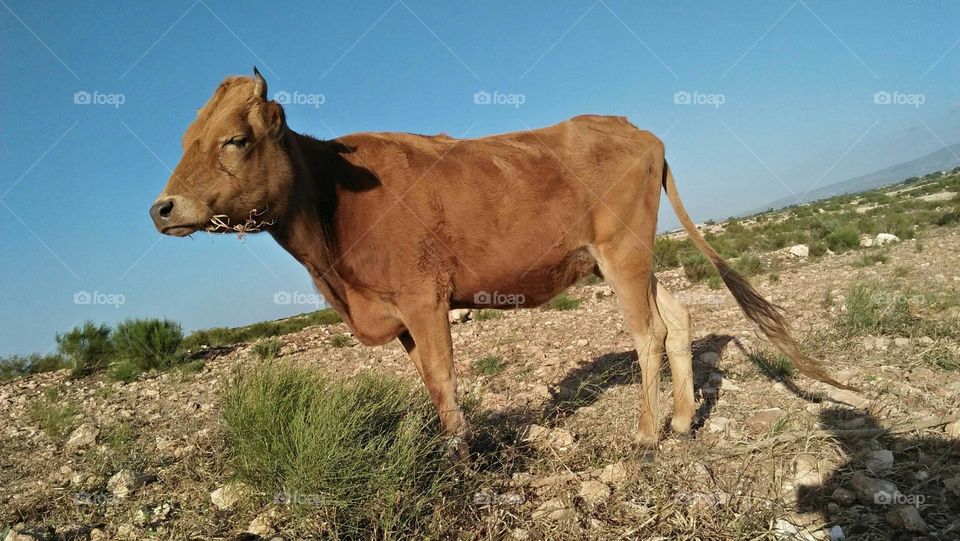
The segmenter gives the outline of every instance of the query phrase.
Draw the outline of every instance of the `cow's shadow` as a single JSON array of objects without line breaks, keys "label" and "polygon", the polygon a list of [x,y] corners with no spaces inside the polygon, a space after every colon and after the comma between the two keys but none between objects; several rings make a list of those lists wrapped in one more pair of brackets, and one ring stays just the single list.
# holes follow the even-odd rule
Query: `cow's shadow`
[{"label": "cow's shadow", "polygon": [[[471,411],[471,407],[465,407],[472,426],[471,449],[475,454],[477,467],[481,470],[524,469],[524,464],[535,459],[535,454],[523,444],[517,444],[523,439],[522,428],[532,423],[554,428],[580,409],[594,404],[612,387],[640,382],[641,378],[635,350],[600,355],[570,372],[550,391],[551,395],[540,408],[521,407],[491,412]],[[711,373],[719,373],[721,378],[726,374],[721,367],[725,345],[736,340],[733,336],[712,334],[692,342],[695,396],[701,397],[694,428],[698,429],[710,415],[715,404],[716,393],[710,393],[709,381]],[[706,352],[716,353],[714,362],[702,362],[701,355]],[[669,377],[668,364],[664,358],[660,377]],[[669,434],[667,427],[669,415],[664,420],[664,434]]]},{"label": "cow's shadow", "polygon": [[[910,539],[925,535],[932,539],[960,539],[960,493],[960,453],[960,440],[944,436],[878,435],[882,430],[876,418],[866,411],[840,407],[823,409],[820,416],[821,425],[833,436],[848,460],[832,471],[820,486],[802,486],[797,489],[798,511],[820,513],[824,524],[841,526],[847,540],[872,539]],[[927,526],[926,531],[909,531],[903,524],[904,506],[914,505]],[[864,490],[862,480],[859,491],[852,481],[856,475],[893,482],[898,492],[891,494],[879,486],[871,490]],[[885,470],[874,463],[875,471],[871,472],[868,466],[873,452],[887,449],[893,453],[893,465]]]},{"label": "cow's shadow", "polygon": [[[551,397],[542,408],[541,419],[550,424],[556,424],[580,408],[594,404],[606,392],[613,387],[641,381],[636,350],[605,354],[568,373],[551,393]],[[702,397],[697,413],[697,421],[693,428],[699,428],[709,416],[715,404],[715,393],[710,393],[709,379],[712,373],[718,373],[722,378],[725,374],[720,364],[726,344],[737,339],[731,336],[711,334],[696,340],[692,343],[694,388],[695,396]],[[661,378],[672,377],[665,356],[661,366]],[[716,361],[708,362],[701,360],[705,352],[714,352]]]}]

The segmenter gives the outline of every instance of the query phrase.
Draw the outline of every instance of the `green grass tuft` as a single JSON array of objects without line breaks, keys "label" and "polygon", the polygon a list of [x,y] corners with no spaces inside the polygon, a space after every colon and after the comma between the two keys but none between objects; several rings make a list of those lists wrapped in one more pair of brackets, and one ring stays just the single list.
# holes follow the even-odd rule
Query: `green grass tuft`
[{"label": "green grass tuft", "polygon": [[55,440],[63,440],[78,425],[77,416],[80,410],[74,402],[60,400],[59,391],[56,387],[46,389],[43,397],[30,401],[27,405],[27,415],[50,437]]},{"label": "green grass tuft", "polygon": [[491,309],[481,309],[474,312],[472,317],[476,321],[480,321],[501,319],[504,315],[503,310]]},{"label": "green grass tuft", "polygon": [[779,381],[786,381],[795,377],[798,371],[793,362],[787,356],[777,353],[773,353],[765,351],[761,351],[749,355],[750,361],[764,374],[770,378]]},{"label": "green grass tuft", "polygon": [[272,359],[278,356],[282,346],[282,342],[279,340],[274,338],[261,341],[255,344],[252,349],[252,353],[260,360]]},{"label": "green grass tuft", "polygon": [[547,308],[553,310],[558,310],[563,311],[576,309],[580,307],[581,301],[578,300],[571,297],[566,293],[562,293],[555,297],[547,303]]},{"label": "green grass tuft", "polygon": [[426,531],[439,508],[444,504],[443,493],[455,484],[433,406],[422,392],[401,381],[380,375],[361,374],[348,381],[333,381],[308,368],[278,361],[263,361],[240,368],[223,391],[223,410],[229,459],[238,477],[272,498],[279,494],[294,508],[309,513],[317,526],[316,536],[323,538],[377,539],[418,537]]},{"label": "green grass tuft", "polygon": [[487,355],[475,361],[472,366],[473,373],[485,376],[494,376],[500,374],[505,368],[501,358],[493,355]]}]

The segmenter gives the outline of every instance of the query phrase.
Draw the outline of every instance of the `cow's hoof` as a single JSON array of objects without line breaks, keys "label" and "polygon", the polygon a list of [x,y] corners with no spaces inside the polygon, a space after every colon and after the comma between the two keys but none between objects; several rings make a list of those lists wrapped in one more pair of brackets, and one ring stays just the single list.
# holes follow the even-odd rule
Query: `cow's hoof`
[{"label": "cow's hoof", "polygon": [[465,434],[461,434],[449,438],[446,444],[448,456],[456,463],[462,465],[467,463],[469,459],[469,446],[466,439]]},{"label": "cow's hoof", "polygon": [[671,431],[674,435],[676,437],[680,439],[686,439],[692,437],[692,423],[691,419],[686,419],[674,418],[671,422]]}]

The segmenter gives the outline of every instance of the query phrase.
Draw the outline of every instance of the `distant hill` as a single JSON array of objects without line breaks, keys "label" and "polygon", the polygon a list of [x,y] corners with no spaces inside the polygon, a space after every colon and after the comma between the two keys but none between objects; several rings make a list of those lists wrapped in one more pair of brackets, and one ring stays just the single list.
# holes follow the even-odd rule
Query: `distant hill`
[{"label": "distant hill", "polygon": [[772,202],[751,212],[753,214],[772,209],[777,209],[800,203],[805,203],[839,195],[861,192],[889,184],[900,182],[914,176],[922,176],[934,171],[949,171],[956,167],[960,166],[960,142],[940,149],[922,157],[885,168],[875,172],[812,190],[801,197],[799,201],[793,196],[783,198]]}]

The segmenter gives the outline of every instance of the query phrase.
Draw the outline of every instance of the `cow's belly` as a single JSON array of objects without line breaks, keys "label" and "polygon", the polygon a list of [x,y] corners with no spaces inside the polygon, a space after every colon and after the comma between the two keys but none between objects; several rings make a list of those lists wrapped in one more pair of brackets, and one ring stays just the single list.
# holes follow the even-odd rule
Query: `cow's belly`
[{"label": "cow's belly", "polygon": [[[526,257],[518,257],[510,260],[509,264],[501,265],[496,270],[488,268],[471,272],[469,268],[461,271],[455,283],[455,290],[451,299],[451,306],[455,308],[491,308],[506,309],[538,306],[548,301],[583,277],[592,273],[596,266],[596,261],[584,247],[569,251],[552,250],[542,255],[533,252]],[[464,267],[469,267],[470,261],[464,261]]]},{"label": "cow's belly", "polygon": [[394,306],[379,299],[370,297],[355,289],[348,287],[346,291],[350,315],[345,321],[356,338],[365,345],[382,345],[396,338],[403,332],[405,327]]}]

